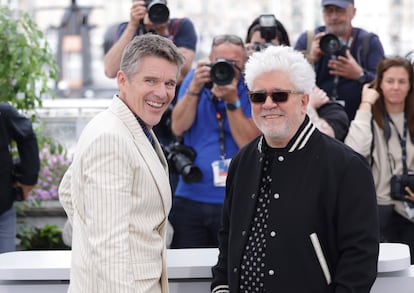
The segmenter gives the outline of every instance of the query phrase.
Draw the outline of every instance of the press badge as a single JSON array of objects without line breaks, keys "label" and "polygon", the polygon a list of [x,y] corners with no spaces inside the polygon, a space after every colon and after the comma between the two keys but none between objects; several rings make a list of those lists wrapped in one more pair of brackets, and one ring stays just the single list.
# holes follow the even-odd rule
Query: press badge
[{"label": "press badge", "polygon": [[229,159],[221,160],[214,161],[212,164],[212,168],[214,177],[214,186],[219,187],[224,187],[225,185],[228,172],[228,168],[230,164],[231,160],[230,157]]}]

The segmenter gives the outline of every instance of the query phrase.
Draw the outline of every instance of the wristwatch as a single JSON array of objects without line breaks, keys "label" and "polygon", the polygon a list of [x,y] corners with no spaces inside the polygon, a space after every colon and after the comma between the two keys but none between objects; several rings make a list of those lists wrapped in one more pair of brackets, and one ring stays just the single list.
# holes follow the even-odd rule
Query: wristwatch
[{"label": "wristwatch", "polygon": [[367,76],[364,71],[363,71],[360,76],[359,75],[358,82],[361,82],[359,83],[363,84],[367,82]]},{"label": "wristwatch", "polygon": [[226,109],[230,111],[234,111],[235,110],[241,106],[241,103],[239,99],[237,102],[233,103],[226,103]]}]

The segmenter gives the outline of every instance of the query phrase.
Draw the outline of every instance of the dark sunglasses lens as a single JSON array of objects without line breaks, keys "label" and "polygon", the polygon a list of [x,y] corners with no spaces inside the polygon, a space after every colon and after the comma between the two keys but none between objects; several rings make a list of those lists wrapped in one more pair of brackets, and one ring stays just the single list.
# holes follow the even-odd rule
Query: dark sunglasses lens
[{"label": "dark sunglasses lens", "polygon": [[256,103],[264,103],[266,99],[266,93],[262,92],[253,92],[249,94],[249,95],[251,102]]},{"label": "dark sunglasses lens", "polygon": [[286,102],[288,99],[289,93],[287,92],[272,92],[272,94],[271,94],[273,102],[277,103],[282,102]]}]

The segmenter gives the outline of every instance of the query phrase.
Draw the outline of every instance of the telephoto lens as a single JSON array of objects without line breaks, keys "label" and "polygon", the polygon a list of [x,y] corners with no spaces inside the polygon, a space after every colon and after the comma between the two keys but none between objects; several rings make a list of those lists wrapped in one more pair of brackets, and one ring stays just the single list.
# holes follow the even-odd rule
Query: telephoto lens
[{"label": "telephoto lens", "polygon": [[228,61],[223,58],[218,58],[215,63],[211,64],[211,69],[210,74],[211,80],[214,84],[219,85],[225,85],[230,84],[235,76],[234,68],[232,62]]},{"label": "telephoto lens", "polygon": [[170,13],[165,1],[161,0],[154,0],[150,1],[146,1],[146,4],[148,12],[149,19],[150,19],[152,23],[157,24],[161,24],[167,22],[169,18]]},{"label": "telephoto lens", "polygon": [[346,49],[347,49],[346,45],[343,45],[339,38],[336,35],[329,33],[325,35],[320,39],[320,48],[322,52],[329,55],[333,55],[337,56],[341,55],[342,56],[346,56]]}]

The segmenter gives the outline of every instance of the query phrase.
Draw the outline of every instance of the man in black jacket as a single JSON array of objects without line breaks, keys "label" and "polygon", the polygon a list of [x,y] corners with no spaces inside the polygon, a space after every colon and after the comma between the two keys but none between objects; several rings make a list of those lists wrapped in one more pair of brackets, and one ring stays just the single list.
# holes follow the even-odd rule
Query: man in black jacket
[{"label": "man in black jacket", "polygon": [[[13,204],[14,200],[23,200],[34,186],[37,182],[40,165],[37,141],[35,134],[33,130],[31,121],[17,112],[17,110],[7,103],[0,103],[0,203],[0,253],[11,251],[15,250],[16,222],[16,213]],[[11,146],[13,140],[16,144],[18,152],[18,162],[14,163],[11,151]]]},{"label": "man in black jacket", "polygon": [[302,54],[290,47],[273,46],[253,54],[246,63],[245,76],[249,91],[253,119],[263,134],[245,146],[233,159],[230,166],[226,183],[226,194],[222,216],[222,226],[219,233],[219,255],[217,264],[213,268],[213,279],[211,287],[213,293],[292,292],[338,293],[347,292],[368,293],[376,278],[379,247],[379,235],[375,188],[370,168],[365,159],[339,141],[320,132],[312,123],[306,113],[310,94],[315,81],[315,73]]}]

